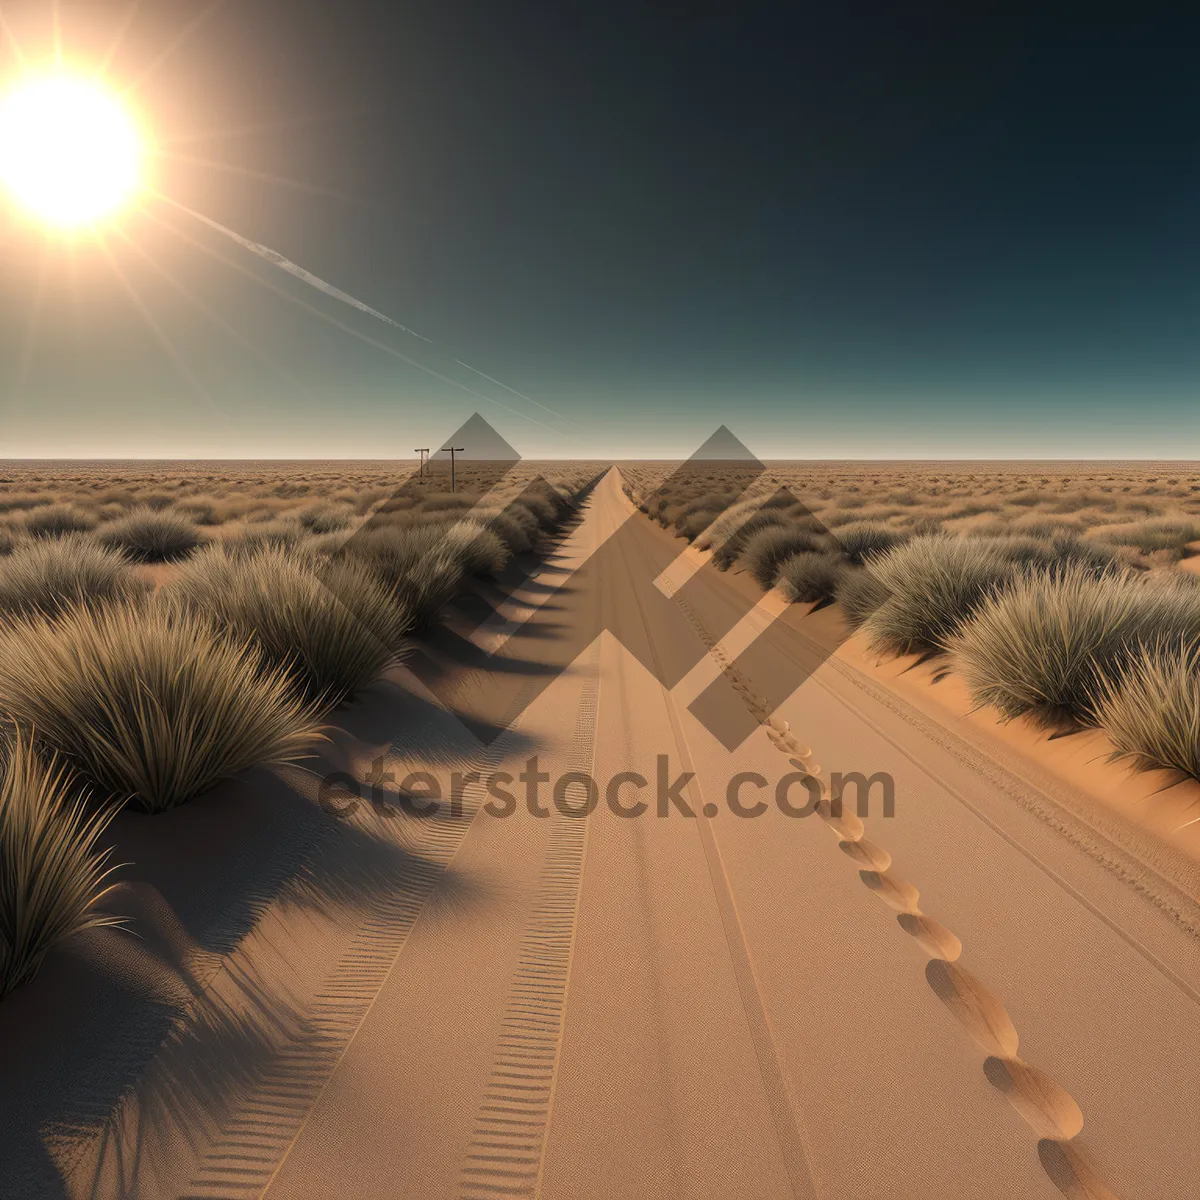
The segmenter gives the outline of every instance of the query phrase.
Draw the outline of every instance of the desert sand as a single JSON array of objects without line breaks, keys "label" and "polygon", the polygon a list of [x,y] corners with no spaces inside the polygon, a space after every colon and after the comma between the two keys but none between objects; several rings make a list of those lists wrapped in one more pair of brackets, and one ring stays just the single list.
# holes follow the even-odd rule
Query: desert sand
[{"label": "desert sand", "polygon": [[[829,658],[799,605],[779,619],[771,600],[698,563],[674,579],[682,544],[632,511],[615,470],[605,476],[540,574],[480,592],[488,622],[455,621],[340,719],[320,763],[244,778],[162,818],[119,818],[118,857],[135,863],[116,899],[138,924],[81,935],[4,1007],[5,1037],[23,1031],[8,1064],[0,1149],[13,1195],[274,1197],[401,1196],[972,1198],[1186,1197],[1200,1176],[1195,1079],[1200,1075],[1200,965],[1193,843],[1100,799],[1086,812],[1088,781],[979,725],[970,731],[946,686],[873,664],[852,642]],[[534,752],[545,772],[587,771],[603,783],[618,771],[695,773],[680,793],[694,812],[621,819],[603,804],[588,818],[489,815],[481,786],[468,784],[460,816],[445,806],[421,816],[366,802],[336,818],[315,803],[320,773],[340,769],[363,779],[381,757],[390,771],[519,770]],[[788,817],[773,804],[752,820],[728,811],[725,786],[737,772],[756,772],[772,787],[796,759],[832,771],[892,774],[896,812]],[[699,696],[755,727],[732,752],[690,709]],[[761,696],[779,700],[773,728],[756,718]]]}]

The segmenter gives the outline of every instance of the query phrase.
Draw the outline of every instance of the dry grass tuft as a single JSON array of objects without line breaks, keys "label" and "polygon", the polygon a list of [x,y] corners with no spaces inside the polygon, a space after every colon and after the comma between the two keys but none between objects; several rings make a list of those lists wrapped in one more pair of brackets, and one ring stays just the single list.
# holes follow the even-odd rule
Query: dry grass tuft
[{"label": "dry grass tuft", "polygon": [[781,566],[785,561],[801,554],[828,550],[827,539],[810,529],[787,525],[773,525],[758,531],[746,540],[740,555],[740,560],[762,588],[768,589],[776,583],[777,576],[781,576]]},{"label": "dry grass tuft", "polygon": [[406,527],[386,526],[356,533],[340,554],[361,562],[376,574],[401,608],[412,618],[414,632],[426,629],[433,623],[439,612],[458,592],[464,580],[463,562],[446,541],[444,525]]},{"label": "dry grass tuft", "polygon": [[1142,649],[1168,641],[1200,640],[1200,589],[1130,574],[1097,576],[1084,567],[1069,566],[1056,573],[1037,572],[1021,576],[1003,591],[988,598],[951,641],[953,663],[962,675],[976,704],[996,707],[1006,718],[1026,715],[1049,728],[1097,724],[1106,679],[1121,674]]},{"label": "dry grass tuft", "polygon": [[218,781],[252,766],[295,761],[309,750],[319,734],[312,714],[295,696],[291,678],[284,671],[267,667],[259,650],[223,635],[212,621],[162,598],[146,602],[125,602],[101,609],[75,608],[54,619],[36,617],[12,625],[0,632],[0,709],[19,727],[34,730],[40,744],[61,755],[99,795],[152,812],[187,802]]},{"label": "dry grass tuft", "polygon": [[96,521],[87,514],[69,505],[52,505],[32,510],[25,520],[25,530],[31,537],[41,539],[59,538],[75,533],[87,532],[95,527]]},{"label": "dry grass tuft", "polygon": [[111,818],[112,810],[89,809],[85,797],[73,793],[67,771],[52,757],[39,756],[25,735],[9,734],[0,754],[0,998],[33,978],[50,949],[77,932],[115,921],[97,912],[95,906],[106,892],[108,852],[96,850],[96,839]]},{"label": "dry grass tuft", "polygon": [[343,558],[321,559],[273,548],[230,554],[214,546],[187,563],[167,591],[214,620],[238,641],[252,641],[272,669],[285,671],[294,679],[305,702],[319,709],[331,709],[359,692],[400,660],[411,618],[380,580],[362,564]]},{"label": "dry grass tuft", "polygon": [[819,602],[833,600],[843,577],[848,568],[846,560],[840,553],[825,551],[821,552],[803,552],[792,555],[783,562],[778,571],[778,584],[787,599],[792,602]]},{"label": "dry grass tuft", "polygon": [[148,563],[173,561],[189,556],[204,540],[189,519],[179,514],[144,508],[134,511],[105,525],[95,536],[102,545],[121,551],[132,561]]},{"label": "dry grass tuft", "polygon": [[940,650],[963,623],[1000,587],[1011,581],[1018,568],[1019,557],[1013,554],[1006,539],[967,539],[938,535],[917,538],[871,561],[871,567],[888,596],[863,623],[873,651],[903,654]]},{"label": "dry grass tuft", "polygon": [[1164,643],[1142,648],[1125,666],[1116,680],[1105,680],[1097,707],[1098,717],[1116,748],[1115,757],[1128,758],[1141,768],[1161,768],[1200,780],[1200,644]]},{"label": "dry grass tuft", "polygon": [[0,611],[14,616],[54,615],[76,605],[97,606],[131,598],[145,592],[149,585],[135,576],[126,560],[119,554],[79,535],[52,541],[32,541],[19,546],[0,566]]}]

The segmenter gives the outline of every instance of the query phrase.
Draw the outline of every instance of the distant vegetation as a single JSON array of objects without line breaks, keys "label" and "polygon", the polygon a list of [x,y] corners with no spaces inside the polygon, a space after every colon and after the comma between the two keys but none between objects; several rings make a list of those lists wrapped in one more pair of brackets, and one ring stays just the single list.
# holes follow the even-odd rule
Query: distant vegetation
[{"label": "distant vegetation", "polygon": [[276,468],[179,471],[173,476],[117,469],[21,471],[0,483],[0,997],[31,978],[49,950],[74,933],[110,920],[96,908],[106,888],[105,826],[122,805],[151,814],[191,802],[220,780],[253,767],[294,762],[311,754],[336,710],[404,658],[410,637],[435,625],[443,608],[477,576],[500,574],[513,556],[537,551],[573,510],[576,497],[600,470],[600,464],[555,464],[545,479],[523,464],[480,500],[484,467],[461,463],[454,494],[438,469],[401,487],[395,471]]},{"label": "distant vegetation", "polygon": [[621,465],[627,492],[648,516],[705,551],[719,570],[745,570],[764,588],[777,586],[788,600],[817,605],[838,604],[848,622],[878,654],[937,656],[962,676],[975,703],[993,708],[1005,719],[1023,716],[1055,730],[1101,726],[1121,755],[1144,767],[1160,767],[1200,779],[1200,575],[1178,567],[1200,549],[1200,476],[1168,475],[1136,468],[1078,469],[1055,476],[968,468],[775,464],[754,480],[738,464],[642,464]]}]

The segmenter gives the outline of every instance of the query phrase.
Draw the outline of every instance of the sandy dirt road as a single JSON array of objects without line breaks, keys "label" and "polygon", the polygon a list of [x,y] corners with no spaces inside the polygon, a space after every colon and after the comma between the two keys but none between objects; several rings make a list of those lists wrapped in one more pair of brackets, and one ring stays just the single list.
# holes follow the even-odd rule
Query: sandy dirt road
[{"label": "sandy dirt road", "polygon": [[[1182,1200],[1200,1194],[1200,947],[1196,907],[1171,880],[1030,792],[1031,785],[831,661],[823,663],[803,634],[713,572],[678,573],[679,543],[632,511],[611,471],[546,569],[508,598],[490,594],[491,615],[468,635],[452,630],[414,666],[407,686],[436,693],[421,736],[458,724],[440,706],[453,705],[488,739],[433,763],[427,749],[408,751],[416,720],[375,734],[397,764],[507,772],[513,812],[487,812],[482,781],[463,782],[463,812],[395,818],[363,804],[346,820],[411,855],[403,880],[380,869],[377,898],[357,890],[328,917],[277,905],[257,932],[266,990],[286,993],[297,1019],[235,1086],[203,1103],[187,1134],[133,1128],[73,1172],[71,1194],[308,1197],[789,1197],[828,1200],[1104,1197]],[[844,844],[828,821],[781,812],[774,790],[793,767],[759,724],[734,750],[713,708],[746,716],[756,694],[770,697],[829,777],[832,771],[891,774],[894,815],[874,795],[864,821],[867,843]],[[585,821],[554,809],[553,784],[573,771],[597,780],[600,803]],[[533,754],[549,779],[538,786],[545,816],[530,813],[520,775]],[[192,1050],[192,1074],[212,1068],[214,1052],[201,1041]],[[729,784],[749,772],[737,796],[756,816],[730,811]],[[626,809],[642,799],[649,810],[631,818],[605,801],[609,790]],[[561,796],[577,806],[587,793],[578,779]],[[155,1169],[130,1169],[133,1143]],[[797,808],[808,798],[802,784],[787,794]],[[736,659],[740,683],[720,668]]]}]

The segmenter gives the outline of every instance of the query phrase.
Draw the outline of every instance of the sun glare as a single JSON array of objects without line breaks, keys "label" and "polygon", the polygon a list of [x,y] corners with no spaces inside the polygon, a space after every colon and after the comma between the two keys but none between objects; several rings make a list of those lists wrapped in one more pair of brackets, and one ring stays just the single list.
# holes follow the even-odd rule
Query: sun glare
[{"label": "sun glare", "polygon": [[51,226],[68,229],[88,225],[116,211],[135,192],[141,173],[142,145],[136,125],[116,95],[92,79],[55,75],[25,80],[0,101],[0,181],[20,207]]}]

